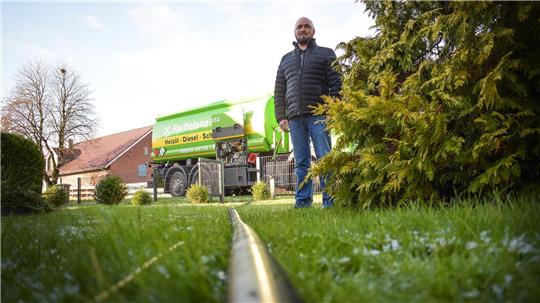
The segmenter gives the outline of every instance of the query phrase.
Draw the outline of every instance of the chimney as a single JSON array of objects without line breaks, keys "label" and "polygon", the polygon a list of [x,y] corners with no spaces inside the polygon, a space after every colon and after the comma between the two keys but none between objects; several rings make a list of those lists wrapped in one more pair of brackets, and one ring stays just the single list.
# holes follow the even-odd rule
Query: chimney
[{"label": "chimney", "polygon": [[70,150],[73,149],[73,139],[68,139],[68,147]]}]

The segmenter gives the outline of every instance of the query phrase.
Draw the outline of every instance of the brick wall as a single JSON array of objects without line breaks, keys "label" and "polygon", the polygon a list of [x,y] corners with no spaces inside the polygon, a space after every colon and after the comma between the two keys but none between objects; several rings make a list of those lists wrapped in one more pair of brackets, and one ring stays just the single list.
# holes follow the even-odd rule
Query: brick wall
[{"label": "brick wall", "polygon": [[[151,174],[152,170],[148,168],[145,168],[146,176],[139,176],[139,165],[144,165],[146,161],[151,161],[151,143],[152,135],[150,133],[113,163],[110,168],[110,174],[115,175],[120,177],[124,183],[133,183],[146,182],[152,180]],[[146,153],[144,152],[146,147]]]}]

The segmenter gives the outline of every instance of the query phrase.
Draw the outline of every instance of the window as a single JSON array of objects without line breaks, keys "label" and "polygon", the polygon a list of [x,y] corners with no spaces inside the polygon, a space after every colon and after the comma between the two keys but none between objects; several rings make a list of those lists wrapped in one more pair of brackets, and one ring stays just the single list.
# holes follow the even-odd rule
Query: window
[{"label": "window", "polygon": [[146,177],[147,173],[146,175],[147,168],[145,164],[140,164],[138,168],[138,176],[145,177]]},{"label": "window", "polygon": [[144,147],[144,156],[148,156],[148,147]]}]

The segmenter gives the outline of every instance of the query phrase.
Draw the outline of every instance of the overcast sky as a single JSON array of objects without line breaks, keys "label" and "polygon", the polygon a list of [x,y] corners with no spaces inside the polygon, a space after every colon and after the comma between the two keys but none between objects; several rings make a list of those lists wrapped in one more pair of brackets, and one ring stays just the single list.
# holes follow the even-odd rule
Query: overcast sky
[{"label": "overcast sky", "polygon": [[124,2],[110,3],[88,2],[73,3],[61,2],[1,2],[2,30],[2,71],[1,92],[3,98],[13,87],[13,80],[17,70],[26,63],[38,60],[51,64],[66,63],[74,69],[90,87],[100,122],[99,136],[105,135],[153,124],[157,115],[176,112],[224,99],[233,99],[273,92],[275,74],[281,57],[292,48],[294,22],[302,15],[313,19],[316,30],[315,37],[319,45],[335,48],[338,43],[359,36],[374,35],[370,27],[374,22],[364,11],[363,4],[350,1],[306,2],[246,1],[166,2]]}]

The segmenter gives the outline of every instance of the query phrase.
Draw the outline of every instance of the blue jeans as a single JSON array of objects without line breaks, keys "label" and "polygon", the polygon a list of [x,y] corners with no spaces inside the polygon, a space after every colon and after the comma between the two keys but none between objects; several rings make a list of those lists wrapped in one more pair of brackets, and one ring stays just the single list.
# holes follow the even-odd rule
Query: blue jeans
[{"label": "blue jeans", "polygon": [[[329,132],[326,129],[325,118],[318,116],[300,116],[289,120],[290,135],[292,142],[295,161],[295,171],[297,182],[297,187],[295,195],[295,207],[299,208],[311,206],[312,200],[312,180],[310,179],[302,186],[301,186],[311,165],[311,159],[310,138],[313,145],[317,159],[321,158],[331,150],[331,140]],[[320,176],[320,183],[323,193],[323,207],[331,207],[333,204],[333,199],[325,192],[325,177]]]}]

